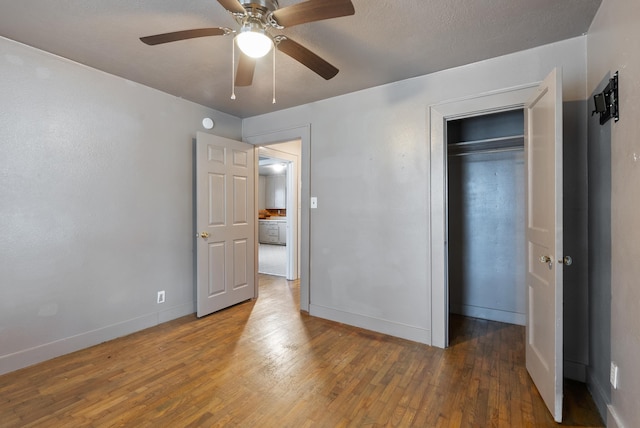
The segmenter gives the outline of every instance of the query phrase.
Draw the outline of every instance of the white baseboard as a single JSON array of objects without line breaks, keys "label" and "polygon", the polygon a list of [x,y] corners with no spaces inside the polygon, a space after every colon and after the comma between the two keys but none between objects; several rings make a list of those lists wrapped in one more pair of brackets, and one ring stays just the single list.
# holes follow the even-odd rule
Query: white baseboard
[{"label": "white baseboard", "polygon": [[526,326],[526,314],[487,308],[467,305],[456,305],[450,304],[450,312],[453,313],[471,317],[507,323]]},{"label": "white baseboard", "polygon": [[164,322],[194,313],[195,303],[187,303],[118,323],[90,331],[84,332],[74,336],[68,337],[10,354],[0,356],[0,375],[24,368],[54,358],[89,347],[148,328]]},{"label": "white baseboard", "polygon": [[624,428],[624,426],[617,415],[612,405],[608,405],[607,408],[607,420],[606,422],[607,428]]},{"label": "white baseboard", "polygon": [[431,339],[431,331],[427,329],[394,322],[378,318],[343,311],[318,305],[310,304],[309,311],[310,315],[373,331],[413,341],[430,345]]},{"label": "white baseboard", "polygon": [[191,302],[176,306],[171,307],[165,310],[158,312],[158,320],[157,324],[161,324],[184,316],[192,314],[196,312],[196,302]]}]

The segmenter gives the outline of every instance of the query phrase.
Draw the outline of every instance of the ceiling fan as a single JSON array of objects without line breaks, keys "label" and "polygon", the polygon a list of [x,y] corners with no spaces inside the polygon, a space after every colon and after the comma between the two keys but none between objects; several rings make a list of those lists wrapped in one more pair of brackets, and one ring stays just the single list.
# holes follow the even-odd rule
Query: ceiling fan
[{"label": "ceiling fan", "polygon": [[227,11],[231,13],[241,28],[237,31],[223,27],[205,28],[186,30],[141,37],[141,41],[149,45],[155,45],[200,37],[236,35],[235,39],[241,52],[235,79],[235,86],[251,86],[257,58],[264,56],[274,47],[302,64],[327,80],[332,78],[340,71],[335,67],[308,49],[284,35],[271,33],[275,30],[279,30],[301,24],[344,16],[353,15],[355,11],[351,0],[309,0],[286,7],[280,8],[277,0],[217,0]]}]

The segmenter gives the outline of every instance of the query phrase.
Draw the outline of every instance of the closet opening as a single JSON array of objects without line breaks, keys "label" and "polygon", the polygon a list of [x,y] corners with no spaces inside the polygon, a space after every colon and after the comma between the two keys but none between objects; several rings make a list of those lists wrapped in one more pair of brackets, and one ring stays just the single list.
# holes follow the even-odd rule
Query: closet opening
[{"label": "closet opening", "polygon": [[525,196],[524,111],[519,109],[447,121],[447,229],[447,271],[449,311],[449,343],[455,340],[459,315],[514,324],[526,325],[525,238]]}]

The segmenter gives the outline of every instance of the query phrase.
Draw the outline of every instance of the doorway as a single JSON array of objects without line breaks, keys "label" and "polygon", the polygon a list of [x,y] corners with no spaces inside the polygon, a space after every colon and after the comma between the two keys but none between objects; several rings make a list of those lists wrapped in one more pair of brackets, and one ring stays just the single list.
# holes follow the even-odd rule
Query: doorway
[{"label": "doorway", "polygon": [[295,279],[287,255],[289,249],[287,245],[288,226],[294,214],[287,206],[287,196],[294,190],[287,186],[288,180],[293,171],[292,162],[284,159],[276,158],[261,154],[258,160],[258,211],[259,215],[258,226],[258,273],[286,277],[290,279]]},{"label": "doorway", "polygon": [[447,197],[446,186],[447,150],[446,125],[448,121],[510,110],[522,109],[525,103],[537,89],[538,82],[521,86],[482,94],[466,98],[443,102],[429,107],[427,117],[429,133],[430,155],[430,183],[429,200],[430,210],[429,251],[431,287],[431,295],[429,304],[431,308],[431,345],[443,348],[448,347],[449,313],[448,270],[447,265]]},{"label": "doorway", "polygon": [[[258,134],[245,135],[243,140],[258,147],[271,147],[288,142],[294,142],[299,150],[297,171],[299,195],[297,207],[299,221],[296,229],[298,234],[298,274],[300,281],[300,310],[308,313],[310,304],[310,245],[309,241],[310,235],[310,206],[302,201],[309,201],[310,187],[310,157],[311,139],[310,124],[287,129],[262,132]],[[255,273],[257,278],[257,263]]]},{"label": "doorway", "polygon": [[301,147],[299,139],[287,142],[258,147],[258,199],[257,203],[259,215],[258,222],[258,271],[262,273],[283,276],[288,280],[294,280],[300,278],[300,155]]},{"label": "doorway", "polygon": [[[449,313],[521,325],[526,325],[525,244],[525,212],[524,117],[522,108],[446,121],[447,148],[446,210],[448,289]],[[451,329],[449,340],[453,341],[455,332]]]}]

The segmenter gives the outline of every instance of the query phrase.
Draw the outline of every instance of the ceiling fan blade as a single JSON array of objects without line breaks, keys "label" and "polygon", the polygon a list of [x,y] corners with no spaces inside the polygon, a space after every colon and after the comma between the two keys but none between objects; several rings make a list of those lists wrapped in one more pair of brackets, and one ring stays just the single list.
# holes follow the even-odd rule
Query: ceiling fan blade
[{"label": "ceiling fan blade", "polygon": [[156,45],[161,44],[194,38],[224,35],[230,31],[224,28],[205,28],[201,29],[196,29],[179,31],[143,37],[139,39],[148,45]]},{"label": "ceiling fan blade", "polygon": [[277,46],[277,49],[304,65],[325,79],[328,80],[334,77],[339,71],[338,69],[308,49],[288,38],[282,36]]},{"label": "ceiling fan blade", "polygon": [[353,4],[350,0],[308,0],[297,4],[281,8],[274,11],[272,16],[276,20],[278,24],[284,27],[290,27],[295,25],[327,19],[345,16],[354,15],[355,11]]},{"label": "ceiling fan blade", "polygon": [[244,8],[241,3],[237,0],[218,0],[219,3],[227,10],[232,13],[237,13],[244,14],[246,13]]},{"label": "ceiling fan blade", "polygon": [[240,52],[240,54],[235,80],[235,86],[251,86],[253,78],[256,64],[256,59],[250,57]]}]

